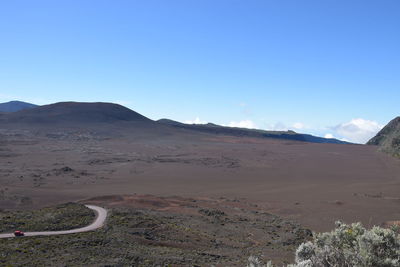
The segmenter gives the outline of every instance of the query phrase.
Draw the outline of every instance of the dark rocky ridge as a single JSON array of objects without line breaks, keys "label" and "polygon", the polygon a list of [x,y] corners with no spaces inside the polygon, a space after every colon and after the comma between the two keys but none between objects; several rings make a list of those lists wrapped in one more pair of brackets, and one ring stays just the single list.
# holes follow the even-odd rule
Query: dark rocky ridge
[{"label": "dark rocky ridge", "polygon": [[367,142],[368,145],[376,145],[380,147],[379,149],[384,152],[391,154],[395,156],[400,157],[400,117],[397,117],[388,123],[377,135]]}]

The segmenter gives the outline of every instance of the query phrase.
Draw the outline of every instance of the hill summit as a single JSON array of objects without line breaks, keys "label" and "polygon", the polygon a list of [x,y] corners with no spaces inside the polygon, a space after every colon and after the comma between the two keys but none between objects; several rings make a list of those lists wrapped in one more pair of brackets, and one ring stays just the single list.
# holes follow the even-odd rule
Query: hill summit
[{"label": "hill summit", "polygon": [[400,157],[400,117],[397,117],[391,121],[374,137],[370,140],[369,140],[367,144],[370,145],[376,145],[380,146],[380,150],[398,157]]},{"label": "hill summit", "polygon": [[60,102],[58,103],[41,106],[35,108],[7,114],[6,118],[8,122],[23,123],[109,123],[122,121],[147,122],[151,121],[151,120],[142,115],[123,106],[117,104],[97,102],[93,103],[71,102]]},{"label": "hill summit", "polygon": [[9,101],[11,102],[1,103],[0,104],[0,112],[6,112],[4,113],[14,112],[22,110],[29,109],[36,107],[38,106],[36,105],[20,101]]}]

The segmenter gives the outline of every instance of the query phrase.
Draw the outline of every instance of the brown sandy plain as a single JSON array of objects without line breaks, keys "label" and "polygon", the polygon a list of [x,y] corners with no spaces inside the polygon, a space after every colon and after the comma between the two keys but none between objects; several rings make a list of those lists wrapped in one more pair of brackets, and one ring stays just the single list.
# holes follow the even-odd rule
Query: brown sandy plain
[{"label": "brown sandy plain", "polygon": [[140,124],[124,127],[117,125],[109,126],[106,132],[104,125],[89,128],[34,127],[2,125],[0,133],[0,208],[13,209],[28,209],[108,195],[150,194],[163,197],[172,196],[214,199],[223,198],[243,200],[254,204],[268,212],[292,219],[313,230],[324,231],[332,229],[336,220],[348,222],[360,221],[367,226],[379,225],[387,221],[400,221],[400,161],[377,151],[375,146],[340,144],[320,144],[274,139],[224,136],[151,125],[141,128]]}]

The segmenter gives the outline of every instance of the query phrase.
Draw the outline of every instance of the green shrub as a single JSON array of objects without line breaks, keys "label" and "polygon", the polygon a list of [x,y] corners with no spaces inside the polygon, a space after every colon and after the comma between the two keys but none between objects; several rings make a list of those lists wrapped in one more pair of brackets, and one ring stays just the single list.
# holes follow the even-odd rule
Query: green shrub
[{"label": "green shrub", "polygon": [[[400,267],[400,235],[393,229],[386,229],[375,226],[369,230],[365,229],[360,223],[355,223],[348,225],[341,222],[337,222],[337,228],[331,232],[315,234],[312,241],[301,244],[296,251],[295,263],[287,267],[351,267],[355,266],[364,267],[368,266],[381,267]],[[256,258],[250,257],[248,266],[257,267],[263,266]],[[269,262],[267,266],[273,266]]]}]

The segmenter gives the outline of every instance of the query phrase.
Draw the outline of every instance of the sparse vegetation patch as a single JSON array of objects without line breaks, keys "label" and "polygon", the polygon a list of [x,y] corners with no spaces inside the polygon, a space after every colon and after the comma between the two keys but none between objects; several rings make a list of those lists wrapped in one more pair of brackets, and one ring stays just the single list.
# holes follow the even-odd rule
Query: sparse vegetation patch
[{"label": "sparse vegetation patch", "polygon": [[95,215],[93,211],[85,207],[84,205],[75,203],[68,203],[66,204],[60,205],[53,207],[43,208],[39,210],[31,211],[2,211],[0,214],[0,233],[14,232],[14,230],[29,231],[48,231],[67,230],[87,226],[95,219]]},{"label": "sparse vegetation patch", "polygon": [[[400,267],[400,241],[399,228],[387,229],[376,226],[369,230],[365,228],[359,223],[355,223],[348,225],[337,221],[337,228],[330,232],[315,234],[313,240],[301,244],[296,251],[296,264],[287,265],[287,267],[351,267],[355,266],[366,267]],[[248,266],[253,267],[260,267],[264,266],[258,258],[250,256]],[[270,261],[266,266],[273,267]]]},{"label": "sparse vegetation patch", "polygon": [[60,266],[209,266],[213,265],[226,266],[244,266],[251,253],[259,254],[265,253],[273,257],[276,262],[281,264],[290,262],[298,245],[309,238],[309,231],[302,228],[297,224],[267,213],[254,211],[249,208],[237,208],[238,202],[232,202],[233,208],[225,207],[231,202],[224,202],[221,208],[213,207],[206,207],[217,202],[203,201],[193,202],[189,200],[181,210],[176,209],[170,212],[153,210],[159,206],[154,205],[152,209],[141,209],[129,207],[108,207],[109,215],[104,227],[92,232],[55,236],[41,237],[26,237],[6,239],[0,239],[0,266],[51,266],[55,262]]}]

